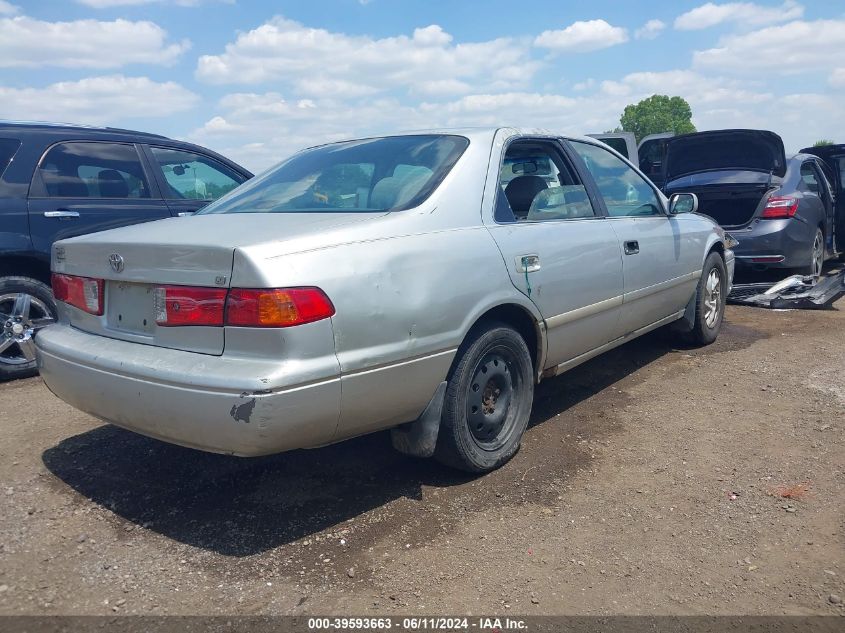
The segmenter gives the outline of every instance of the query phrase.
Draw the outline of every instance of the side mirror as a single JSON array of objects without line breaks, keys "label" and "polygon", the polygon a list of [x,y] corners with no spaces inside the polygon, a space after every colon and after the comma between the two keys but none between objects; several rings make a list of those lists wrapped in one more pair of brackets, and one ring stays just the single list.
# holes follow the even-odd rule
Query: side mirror
[{"label": "side mirror", "polygon": [[695,213],[698,209],[698,198],[696,194],[690,193],[678,193],[671,195],[669,201],[669,215],[675,215],[683,213]]}]

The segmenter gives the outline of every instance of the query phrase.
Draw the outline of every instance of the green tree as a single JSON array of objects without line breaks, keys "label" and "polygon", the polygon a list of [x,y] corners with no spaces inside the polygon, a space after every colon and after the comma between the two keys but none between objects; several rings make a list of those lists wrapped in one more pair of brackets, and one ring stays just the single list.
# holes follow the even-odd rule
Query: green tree
[{"label": "green tree", "polygon": [[688,102],[680,96],[654,95],[637,103],[626,106],[620,120],[623,130],[634,133],[638,141],[650,134],[669,132],[680,134],[695,132],[696,128],[691,121],[692,113]]},{"label": "green tree", "polygon": [[820,139],[813,144],[814,147],[817,147],[833,145],[835,144],[833,140],[827,139]]}]

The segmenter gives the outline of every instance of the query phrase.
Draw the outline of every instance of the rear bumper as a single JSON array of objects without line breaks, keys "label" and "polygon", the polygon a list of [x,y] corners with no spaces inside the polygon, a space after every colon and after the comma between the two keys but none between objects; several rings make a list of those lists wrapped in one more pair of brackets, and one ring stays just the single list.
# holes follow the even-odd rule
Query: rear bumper
[{"label": "rear bumper", "polygon": [[36,341],[39,368],[43,379],[52,392],[73,406],[94,416],[130,430],[166,441],[207,451],[247,456],[255,456],[331,443],[336,434],[340,408],[340,379],[337,374],[318,378],[309,375],[307,382],[281,364],[258,359],[215,356],[149,346],[88,334],[65,324],[56,324],[39,332]]},{"label": "rear bumper", "polygon": [[[746,230],[729,230],[730,234],[740,242],[734,249],[738,264],[745,267],[760,266],[783,268],[798,268],[811,264],[811,250],[816,228],[798,218],[777,220],[754,220]],[[762,258],[765,261],[754,261]]]}]

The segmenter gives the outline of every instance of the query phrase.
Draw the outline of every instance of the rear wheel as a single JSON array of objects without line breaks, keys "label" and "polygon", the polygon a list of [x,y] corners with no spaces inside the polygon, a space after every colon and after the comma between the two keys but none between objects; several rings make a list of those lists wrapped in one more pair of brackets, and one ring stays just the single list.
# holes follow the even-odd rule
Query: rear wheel
[{"label": "rear wheel", "polygon": [[495,323],[473,333],[461,347],[458,358],[448,381],[435,456],[440,461],[450,466],[473,473],[487,472],[504,464],[517,452],[523,434],[527,426],[533,400],[533,364],[525,341],[518,333],[506,325]]},{"label": "rear wheel", "polygon": [[821,276],[824,260],[825,249],[824,242],[824,236],[821,228],[817,228],[811,248],[810,253],[810,264],[800,269],[802,275],[811,275],[816,278]]},{"label": "rear wheel", "polygon": [[694,326],[690,332],[686,335],[689,341],[698,345],[708,345],[716,340],[722,324],[726,299],[727,275],[725,264],[720,254],[716,252],[711,252],[705,261],[702,274],[698,284],[696,297]]},{"label": "rear wheel", "polygon": [[32,278],[22,277],[2,277],[0,281],[0,380],[9,380],[33,375],[37,372],[33,337],[38,330],[55,321],[56,315],[56,307],[50,288],[45,284]]}]

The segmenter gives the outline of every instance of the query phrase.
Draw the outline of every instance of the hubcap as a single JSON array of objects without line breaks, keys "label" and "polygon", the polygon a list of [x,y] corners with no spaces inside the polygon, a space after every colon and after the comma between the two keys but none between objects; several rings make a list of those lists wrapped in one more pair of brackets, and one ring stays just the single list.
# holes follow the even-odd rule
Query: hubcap
[{"label": "hubcap", "polygon": [[705,283],[704,318],[706,325],[710,328],[714,327],[718,319],[721,306],[721,279],[718,269],[714,268],[710,272]]},{"label": "hubcap", "polygon": [[466,410],[467,422],[473,438],[481,447],[489,450],[497,448],[507,434],[507,428],[514,416],[509,414],[514,391],[514,378],[508,362],[502,355],[496,352],[490,352],[483,357],[477,366],[468,390]]},{"label": "hubcap", "polygon": [[0,333],[0,363],[8,365],[24,365],[35,361],[35,349],[32,339],[38,330],[53,322],[54,318],[46,304],[36,297],[25,293],[9,293],[0,295],[0,321],[2,325],[2,333]]}]

